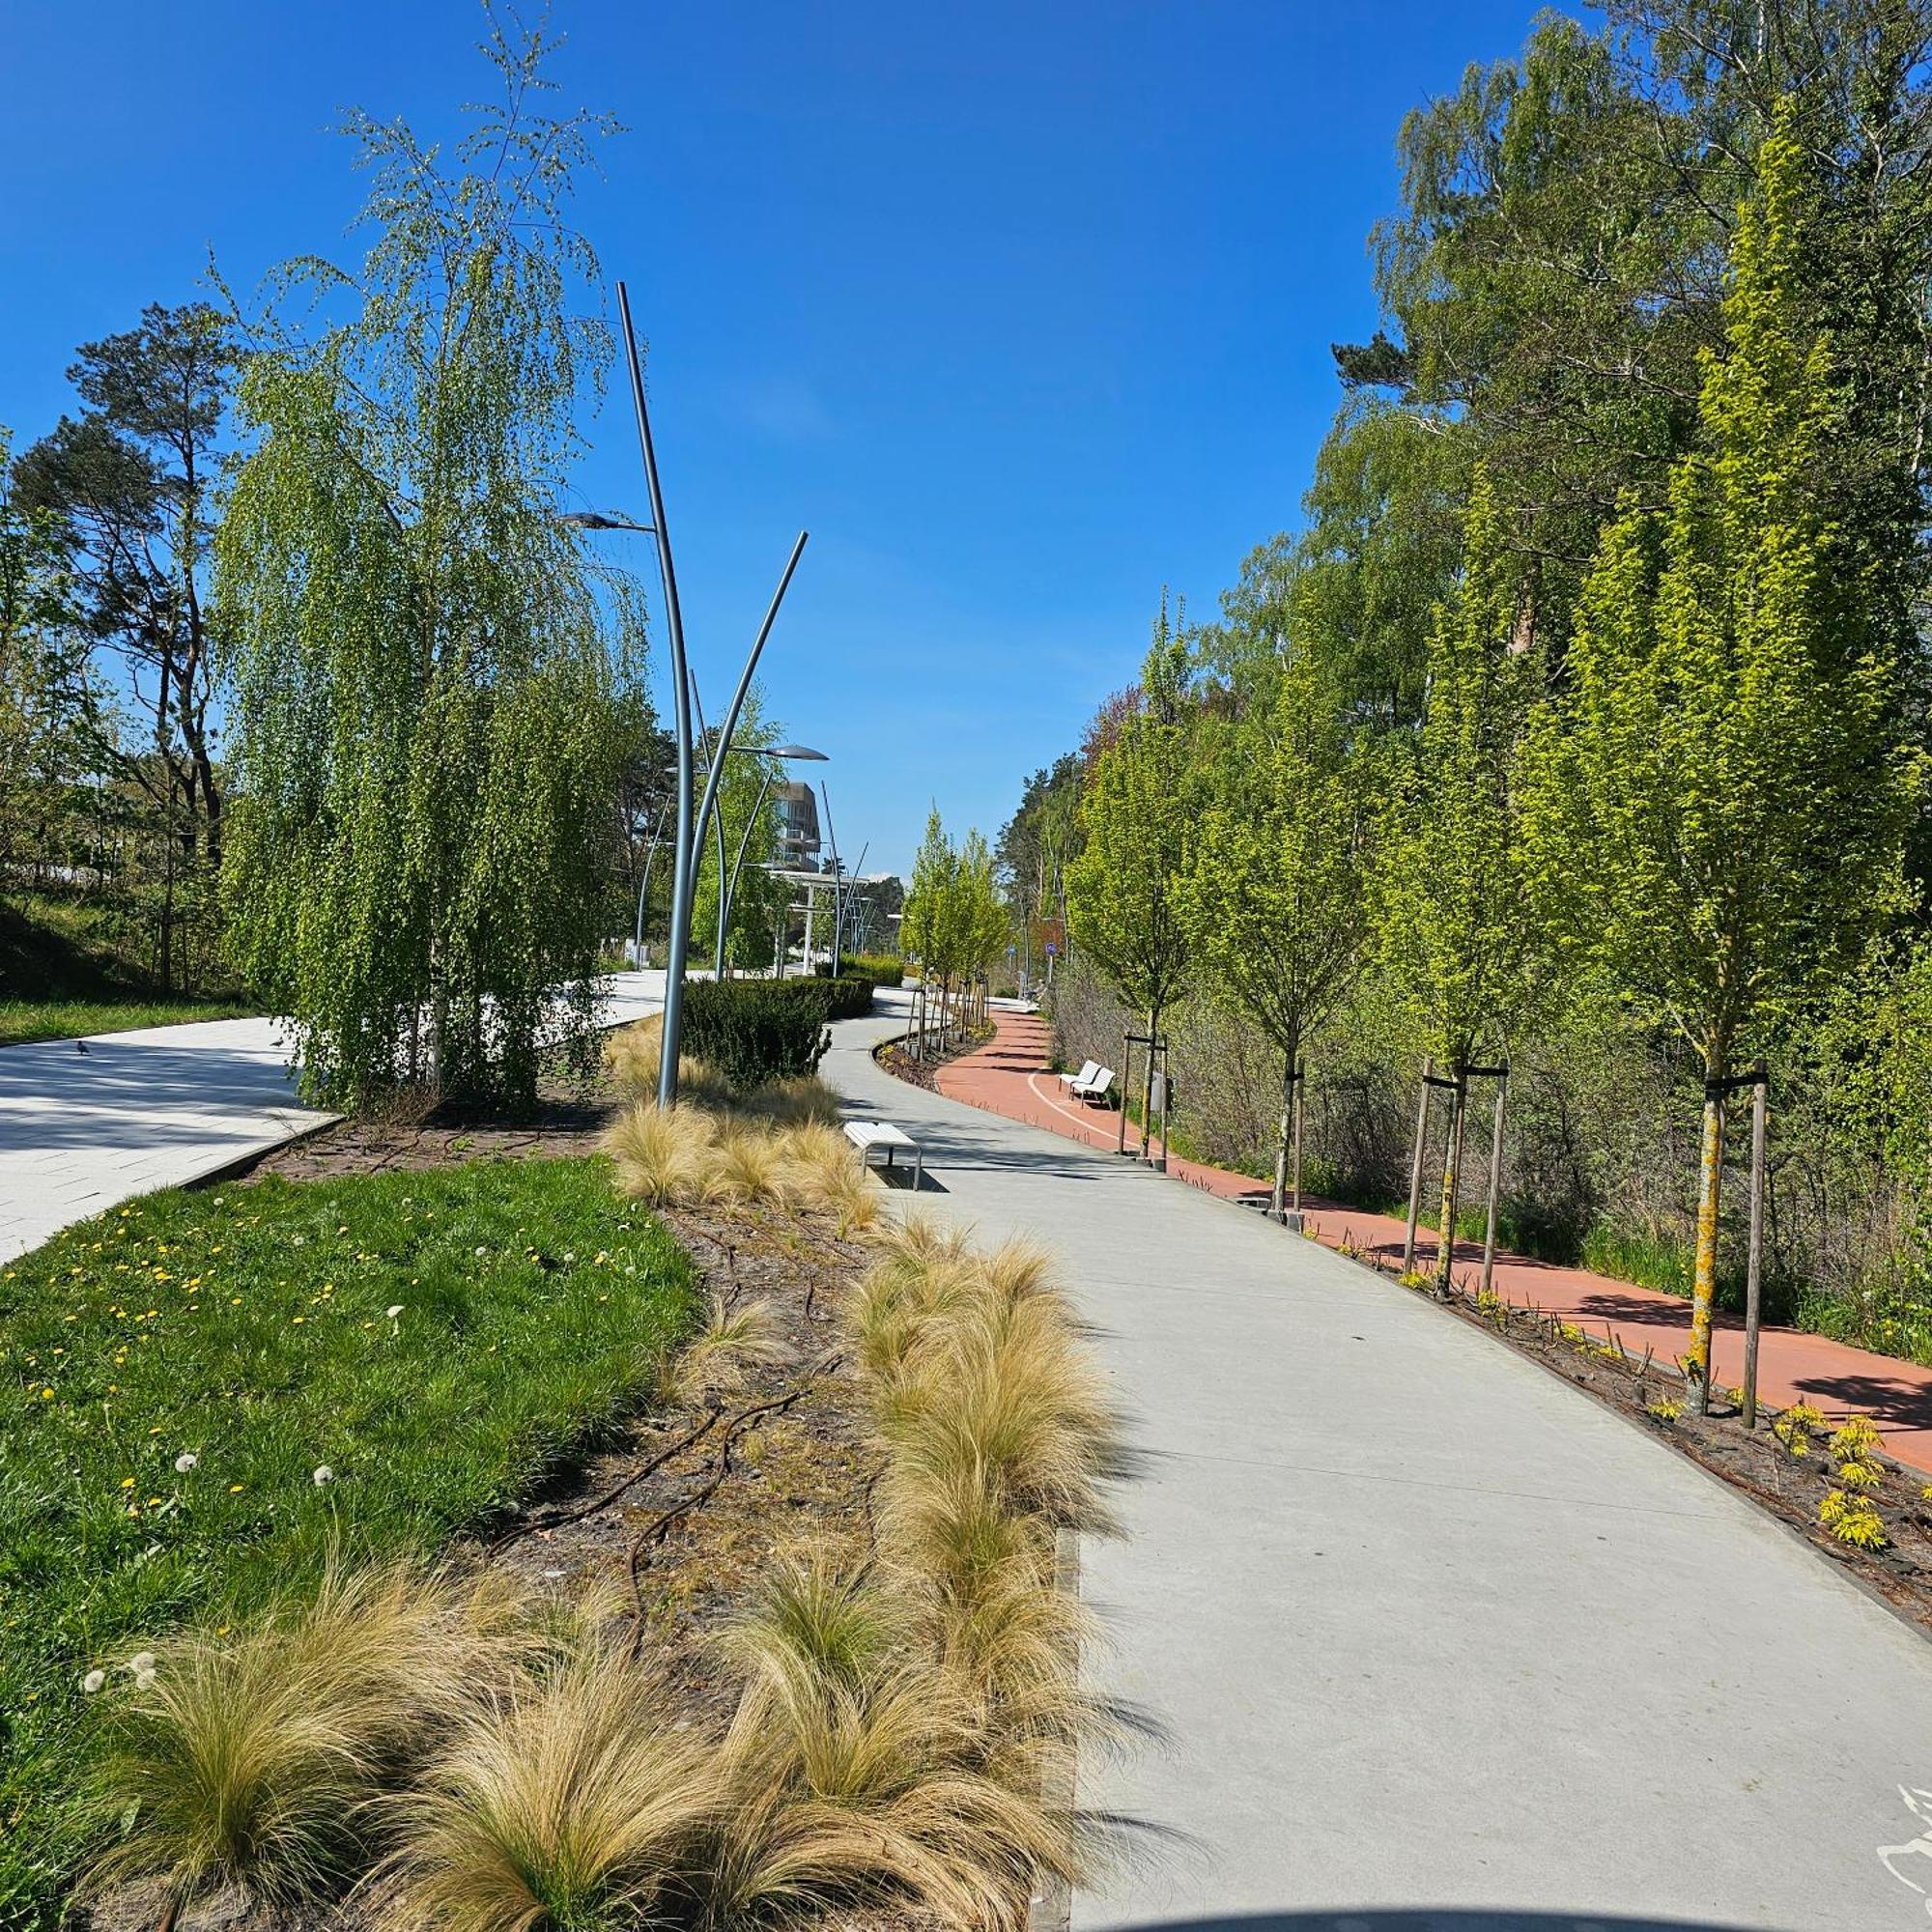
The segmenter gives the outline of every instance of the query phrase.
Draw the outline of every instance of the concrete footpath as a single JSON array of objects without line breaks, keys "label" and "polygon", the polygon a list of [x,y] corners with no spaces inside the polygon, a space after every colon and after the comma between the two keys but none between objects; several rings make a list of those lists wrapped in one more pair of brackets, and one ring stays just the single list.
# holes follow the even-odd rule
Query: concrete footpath
[{"label": "concrete footpath", "polygon": [[[1875,1420],[1889,1455],[1932,1475],[1932,1369],[1790,1327],[1768,1324],[1762,1334],[1758,1390],[1773,1408],[1807,1402],[1834,1422],[1858,1412]],[[995,1037],[984,1046],[939,1068],[938,1085],[942,1094],[1104,1149],[1116,1146],[1122,1116],[1071,1100],[1050,1070],[1050,1031],[1044,1018],[1027,1009],[994,1009]],[[1613,1333],[1635,1358],[1648,1351],[1668,1366],[1688,1349],[1690,1312],[1687,1299],[1570,1266],[1499,1252],[1492,1286],[1507,1299],[1582,1327],[1594,1338]],[[1303,1222],[1309,1236],[1395,1269],[1400,1268],[1406,1232],[1400,1218],[1310,1199]],[[1226,1199],[1265,1202],[1267,1183],[1176,1154],[1168,1162],[1173,1176]],[[1741,1321],[1723,1316],[1713,1337],[1713,1357],[1719,1389],[1742,1381],[1744,1340]],[[1456,1279],[1472,1291],[1480,1276],[1481,1243],[1459,1239],[1454,1256]],[[1436,1232],[1426,1223],[1419,1231],[1420,1265],[1434,1266]]]},{"label": "concrete footpath", "polygon": [[[67,1226],[156,1188],[187,1183],[275,1147],[334,1118],[298,1104],[280,1027],[269,1017],[188,1024],[89,1037],[84,1054],[71,1039],[0,1048],[0,1263],[34,1248]],[[664,975],[658,971],[611,976],[607,1023],[618,1025],[660,1009]]]},{"label": "concrete footpath", "polygon": [[1088,1664],[1095,1689],[1136,1704],[1168,1728],[1166,1745],[1081,1766],[1080,1802],[1146,1822],[1142,1858],[1072,1904],[1075,1928],[1189,1926],[1197,1932],[1531,1932],[1662,1925],[1875,1932],[1927,1925],[1932,1880],[1932,1648],[1779,1525],[1642,1433],[1442,1310],[1221,1200],[1074,1142],[895,1081],[868,1053],[904,1021],[888,1016],[839,1025],[823,1072],[859,1114],[897,1122],[924,1146],[929,1210],[974,1224],[987,1240],[1025,1231],[1056,1251],[1129,1423],[1139,1467],[1120,1495],[1123,1538],[1082,1541],[1081,1586],[1109,1638]]}]

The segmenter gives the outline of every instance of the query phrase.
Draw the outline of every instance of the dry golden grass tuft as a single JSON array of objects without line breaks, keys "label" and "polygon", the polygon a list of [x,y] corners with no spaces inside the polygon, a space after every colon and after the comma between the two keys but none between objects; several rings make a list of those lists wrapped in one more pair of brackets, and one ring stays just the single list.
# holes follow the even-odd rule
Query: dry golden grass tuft
[{"label": "dry golden grass tuft", "polygon": [[837,1126],[841,1118],[838,1099],[832,1090],[815,1075],[804,1075],[769,1083],[733,1104],[750,1116],[766,1120],[779,1126]]},{"label": "dry golden grass tuft", "polygon": [[152,1679],[110,1720],[113,1734],[95,1793],[101,1814],[127,1827],[90,1876],[90,1889],[131,1879],[157,1879],[177,1902],[230,1885],[270,1905],[312,1896],[341,1880],[366,1848],[361,1832],[367,1800],[420,1762],[471,1698],[514,1678],[528,1637],[520,1596],[499,1581],[464,1586],[395,1563],[355,1573],[331,1563],[313,1601],[269,1614],[238,1636],[192,1632],[156,1649]]},{"label": "dry golden grass tuft", "polygon": [[728,1121],[718,1132],[709,1150],[705,1179],[707,1198],[734,1206],[783,1205],[790,1192],[791,1171],[780,1136],[761,1124]]},{"label": "dry golden grass tuft", "polygon": [[1045,1801],[1037,1770],[1017,1752],[1003,1751],[983,1727],[984,1711],[933,1658],[910,1605],[879,1582],[802,1561],[783,1567],[759,1610],[733,1630],[725,1643],[748,1682],[722,1753],[731,1797],[704,1884],[704,1918],[719,1926],[884,1900],[907,1901],[958,1932],[1020,1926],[1038,1884],[1078,1871],[1071,1823]]},{"label": "dry golden grass tuft", "polygon": [[621,1191],[653,1207],[688,1205],[702,1196],[710,1175],[716,1129],[711,1118],[703,1112],[681,1104],[668,1110],[641,1102],[629,1107],[606,1133],[603,1144],[615,1165]]},{"label": "dry golden grass tuft", "polygon": [[668,1894],[690,1869],[728,1801],[716,1749],[698,1735],[674,1730],[675,1713],[657,1679],[613,1642],[590,1639],[465,1716],[420,1785],[386,1802],[380,1816],[396,1848],[368,1883],[384,1924],[418,1932],[521,1932],[543,1926],[561,1932],[599,1932],[661,1921]]},{"label": "dry golden grass tuft", "polygon": [[741,1389],[751,1370],[790,1361],[792,1352],[781,1336],[770,1304],[760,1299],[729,1307],[714,1299],[709,1322],[670,1365],[670,1393],[681,1403],[692,1403]]}]

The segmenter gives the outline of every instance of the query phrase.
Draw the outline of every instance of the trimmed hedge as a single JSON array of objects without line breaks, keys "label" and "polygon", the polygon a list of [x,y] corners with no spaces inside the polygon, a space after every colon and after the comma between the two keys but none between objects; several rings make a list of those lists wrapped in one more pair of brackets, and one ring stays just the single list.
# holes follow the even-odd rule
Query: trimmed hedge
[{"label": "trimmed hedge", "polygon": [[842,976],[867,979],[874,986],[898,987],[904,979],[905,963],[900,955],[887,954],[848,953],[841,957]]},{"label": "trimmed hedge", "polygon": [[711,1066],[735,1089],[746,1093],[768,1082],[812,1074],[830,1041],[826,1021],[861,1016],[871,1009],[872,981],[852,975],[834,979],[693,980],[686,986],[682,1050]]}]

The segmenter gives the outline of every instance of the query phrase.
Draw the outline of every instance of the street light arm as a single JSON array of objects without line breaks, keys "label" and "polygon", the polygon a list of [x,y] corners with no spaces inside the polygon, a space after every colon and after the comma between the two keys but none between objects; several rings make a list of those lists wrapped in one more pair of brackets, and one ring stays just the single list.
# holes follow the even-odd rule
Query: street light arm
[{"label": "street light arm", "polygon": [[675,1101],[680,1049],[684,974],[688,950],[692,872],[691,828],[693,801],[692,737],[685,640],[666,511],[650,428],[640,364],[626,286],[620,279],[617,294],[630,381],[651,506],[651,520],[664,591],[677,729],[677,787],[678,826],[664,1008],[659,1090],[659,1105],[668,1107]]},{"label": "street light arm", "polygon": [[727,752],[758,662],[809,537],[809,532],[800,531],[748,657],[727,714],[717,733],[717,751],[712,757],[704,793],[695,827],[694,853],[699,848],[715,805]]}]

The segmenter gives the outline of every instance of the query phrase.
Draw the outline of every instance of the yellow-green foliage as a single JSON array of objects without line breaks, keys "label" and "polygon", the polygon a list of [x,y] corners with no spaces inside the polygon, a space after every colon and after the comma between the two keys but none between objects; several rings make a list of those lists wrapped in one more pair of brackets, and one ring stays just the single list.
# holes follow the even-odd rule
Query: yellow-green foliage
[{"label": "yellow-green foliage", "polygon": [[1830,1437],[1830,1448],[1833,1457],[1842,1461],[1864,1461],[1882,1447],[1882,1436],[1868,1416],[1855,1415],[1848,1418]]},{"label": "yellow-green foliage", "polygon": [[1662,1398],[1647,1405],[1646,1412],[1656,1421],[1666,1424],[1676,1421],[1682,1415],[1682,1405],[1676,1400]]},{"label": "yellow-green foliage", "polygon": [[1880,1516],[1870,1497],[1834,1489],[1824,1497],[1819,1508],[1819,1521],[1837,1541],[1872,1551],[1888,1548],[1889,1540]]},{"label": "yellow-green foliage", "polygon": [[1793,1459],[1803,1459],[1809,1454],[1813,1433],[1822,1428],[1825,1419],[1821,1410],[1800,1402],[1785,1408],[1773,1423],[1773,1433],[1785,1446]]}]

